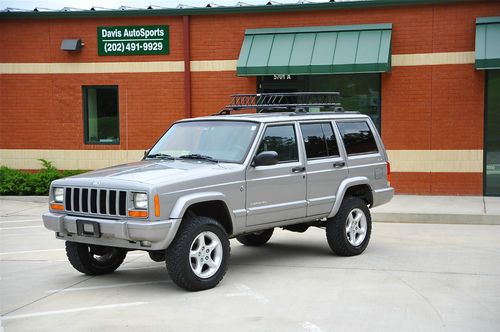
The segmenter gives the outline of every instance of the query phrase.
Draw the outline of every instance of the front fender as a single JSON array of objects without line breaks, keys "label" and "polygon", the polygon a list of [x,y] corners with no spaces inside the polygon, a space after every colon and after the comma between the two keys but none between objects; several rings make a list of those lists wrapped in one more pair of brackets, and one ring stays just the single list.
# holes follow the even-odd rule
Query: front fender
[{"label": "front fender", "polygon": [[346,192],[350,187],[358,185],[369,184],[369,179],[366,177],[358,176],[360,177],[355,177],[346,179],[341,182],[337,191],[336,196],[335,202],[331,211],[328,217],[329,218],[331,218],[335,216],[340,208],[340,206],[343,200],[344,196]]},{"label": "front fender", "polygon": [[183,196],[178,199],[170,213],[170,219],[182,219],[187,209],[192,205],[198,203],[210,201],[220,201],[224,202],[230,214],[232,220],[234,220],[232,210],[225,195],[219,192],[205,192],[201,193],[196,193]]}]

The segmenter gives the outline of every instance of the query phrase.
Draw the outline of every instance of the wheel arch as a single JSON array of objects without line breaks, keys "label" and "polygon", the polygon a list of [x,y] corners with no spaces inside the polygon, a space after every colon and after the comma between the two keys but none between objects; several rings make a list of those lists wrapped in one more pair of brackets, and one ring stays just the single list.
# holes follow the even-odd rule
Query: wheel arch
[{"label": "wheel arch", "polygon": [[183,219],[187,214],[191,213],[198,216],[203,216],[212,218],[218,221],[224,228],[229,236],[231,236],[233,232],[233,223],[234,217],[231,211],[230,206],[224,194],[217,192],[207,192],[205,193],[200,193],[184,196],[178,199],[170,215],[170,219]]},{"label": "wheel arch", "polygon": [[359,197],[364,200],[367,205],[373,205],[373,197],[372,190],[369,184],[369,179],[366,177],[354,177],[347,179],[343,180],[339,186],[336,194],[336,198],[333,206],[328,218],[330,218],[336,215],[345,196],[348,195]]}]

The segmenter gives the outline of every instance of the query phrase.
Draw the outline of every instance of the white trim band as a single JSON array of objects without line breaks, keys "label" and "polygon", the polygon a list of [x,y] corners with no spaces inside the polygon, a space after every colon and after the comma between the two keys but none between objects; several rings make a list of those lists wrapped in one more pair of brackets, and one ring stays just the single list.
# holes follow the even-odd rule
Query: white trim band
[{"label": "white trim band", "polygon": [[[41,163],[37,160],[42,158],[53,162],[58,169],[76,169],[89,170],[102,168],[124,163],[137,161],[143,158],[144,150],[56,150],[0,149],[0,165],[21,169],[40,169]],[[442,172],[465,173],[483,173],[483,150],[387,150],[391,164],[391,170],[395,172]]]},{"label": "white trim band", "polygon": [[475,51],[470,52],[458,52],[436,53],[408,54],[392,55],[391,60],[391,65],[395,67],[402,66],[416,66],[439,65],[467,64],[475,64]]},{"label": "white trim band", "polygon": [[391,165],[391,170],[395,172],[423,172],[427,173],[432,172],[469,173],[483,173],[483,150],[389,150],[387,151]]},{"label": "white trim band", "polygon": [[[179,72],[184,72],[184,61],[157,61],[155,62],[110,62],[88,63],[0,63],[0,74],[70,74],[81,73],[85,74],[102,73],[141,73],[158,72],[162,73]],[[449,65],[456,64],[474,64],[475,60],[475,51],[469,52],[424,53],[420,54],[408,54],[392,55],[391,60],[392,67],[405,66]],[[237,60],[201,60],[190,62],[192,72],[209,72],[236,71]]]},{"label": "white trim band", "polygon": [[104,73],[138,73],[161,72],[184,72],[184,61],[168,61],[160,62],[111,62],[89,63],[0,63],[0,74],[75,74],[79,73],[83,74]]}]

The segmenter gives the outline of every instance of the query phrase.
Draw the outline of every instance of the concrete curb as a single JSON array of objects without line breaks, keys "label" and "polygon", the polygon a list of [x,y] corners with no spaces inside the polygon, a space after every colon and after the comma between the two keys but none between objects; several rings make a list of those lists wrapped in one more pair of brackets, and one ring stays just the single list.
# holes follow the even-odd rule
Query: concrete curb
[{"label": "concrete curb", "polygon": [[48,196],[0,196],[0,202],[3,201],[12,201],[34,203],[48,203]]},{"label": "concrete curb", "polygon": [[374,222],[397,223],[415,223],[438,224],[456,224],[479,225],[500,225],[500,216],[496,215],[486,215],[464,214],[443,214],[427,213],[429,214],[421,213],[372,213],[372,219]]}]

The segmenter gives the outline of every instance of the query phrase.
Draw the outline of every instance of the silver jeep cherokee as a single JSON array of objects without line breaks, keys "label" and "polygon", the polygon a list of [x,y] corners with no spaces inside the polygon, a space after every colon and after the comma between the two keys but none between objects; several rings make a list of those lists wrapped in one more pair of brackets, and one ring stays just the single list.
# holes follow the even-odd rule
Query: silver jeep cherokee
[{"label": "silver jeep cherokee", "polygon": [[[50,211],[42,216],[45,227],[55,232],[57,238],[65,240],[67,257],[75,269],[85,274],[98,275],[112,272],[120,266],[129,250],[145,250],[154,261],[164,261],[172,280],[179,286],[189,290],[201,290],[215,287],[226,273],[230,252],[229,238],[235,238],[243,244],[251,246],[264,245],[271,237],[275,226],[302,233],[312,226],[325,228],[328,245],[337,255],[348,256],[361,254],[368,245],[371,231],[371,218],[369,208],[391,201],[394,191],[388,181],[390,167],[384,147],[376,128],[368,116],[339,110],[337,102],[329,102],[328,96],[337,94],[328,93],[325,101],[320,94],[301,94],[302,101],[291,93],[281,98],[275,94],[235,95],[231,107],[215,116],[181,120],[173,124],[139,162],[112,167],[54,181],[50,190]],[[258,113],[230,115],[230,110],[240,110],[254,107]],[[335,112],[308,112],[304,111],[333,108]],[[293,103],[285,101],[291,96],[296,98]]]}]

